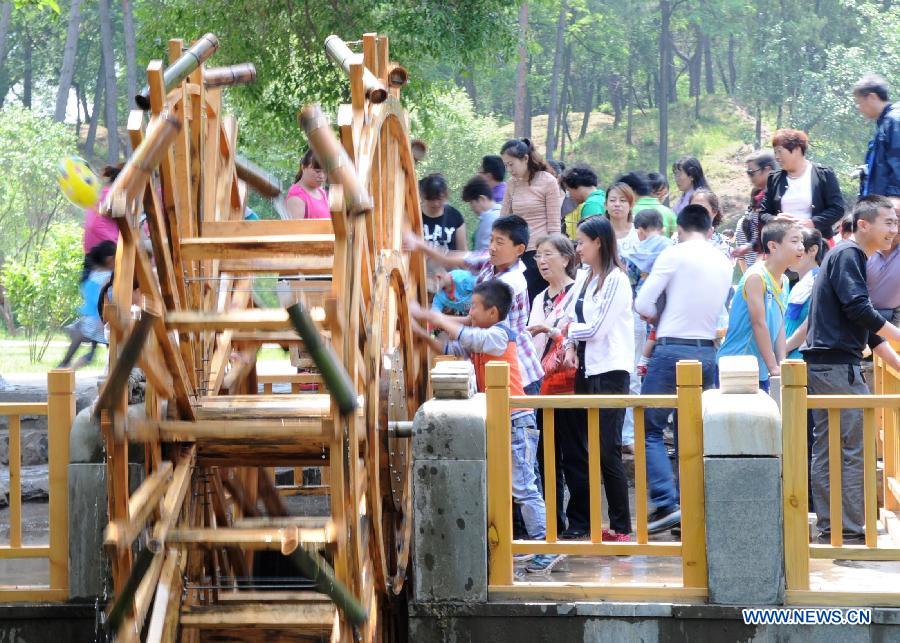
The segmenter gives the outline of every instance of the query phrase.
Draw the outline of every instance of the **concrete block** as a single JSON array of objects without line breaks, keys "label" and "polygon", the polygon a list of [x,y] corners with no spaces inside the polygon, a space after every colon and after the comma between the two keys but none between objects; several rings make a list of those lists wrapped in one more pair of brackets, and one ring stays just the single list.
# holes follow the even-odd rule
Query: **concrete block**
[{"label": "concrete block", "polygon": [[455,601],[487,601],[486,467],[484,461],[436,460],[416,460],[413,469],[414,532],[412,567],[415,571],[414,578],[413,597],[416,602]]},{"label": "concrete block", "polygon": [[[69,506],[69,579],[71,599],[98,597],[103,594],[104,582],[109,575],[108,559],[102,547],[103,534],[108,521],[107,471],[105,464],[76,463],[68,465]],[[144,467],[140,464],[129,464],[129,479],[132,492],[144,478]]]},{"label": "concrete block", "polygon": [[428,400],[418,411],[414,419],[413,440],[413,459],[458,460],[486,460],[486,438],[485,434],[486,408],[484,394],[479,394],[468,400]]},{"label": "concrete block", "polygon": [[776,403],[768,394],[758,391],[753,394],[727,394],[720,390],[711,389],[704,392],[702,397],[704,450],[704,456],[780,456],[782,447],[781,428],[781,417]]},{"label": "concrete block", "polygon": [[776,458],[726,458],[704,457],[706,529],[709,599],[710,603],[732,605],[779,605],[784,597],[783,530],[781,482],[781,461]]}]

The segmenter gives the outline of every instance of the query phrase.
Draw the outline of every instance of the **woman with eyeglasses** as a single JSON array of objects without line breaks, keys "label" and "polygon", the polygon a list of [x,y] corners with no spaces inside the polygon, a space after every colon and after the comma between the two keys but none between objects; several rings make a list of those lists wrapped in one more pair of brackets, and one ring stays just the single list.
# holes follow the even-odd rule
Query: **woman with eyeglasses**
[{"label": "woman with eyeglasses", "polygon": [[[566,362],[569,367],[576,368],[575,389],[576,394],[600,394],[625,395],[629,392],[630,376],[634,369],[634,328],[631,284],[620,259],[613,224],[604,216],[593,216],[579,223],[576,235],[576,250],[585,267],[577,275],[567,305],[567,314],[572,321],[567,328]],[[626,542],[631,540],[631,523],[628,492],[628,481],[622,458],[622,432],[626,409],[599,409],[601,462],[601,473],[608,506],[609,530],[602,530],[602,541]],[[576,430],[587,436],[587,411],[578,410]],[[586,444],[579,465],[582,471],[589,470]],[[587,533],[572,537],[586,537],[590,531],[589,523]]]},{"label": "woman with eyeglasses", "polygon": [[709,187],[699,160],[690,156],[682,156],[673,164],[672,169],[674,178],[676,185],[681,192],[681,196],[672,209],[676,215],[691,202],[691,198],[695,190]]},{"label": "woman with eyeglasses", "polygon": [[[536,240],[536,262],[541,275],[549,284],[533,301],[527,330],[532,334],[536,353],[540,356],[544,373],[540,395],[565,395],[574,393],[575,369],[565,366],[565,334],[569,321],[565,312],[565,301],[573,283],[578,264],[574,246],[570,240],[561,234],[553,234]],[[588,470],[575,466],[582,461],[580,447],[586,448],[585,436],[575,432],[572,411],[568,409],[558,409],[554,411],[556,465],[557,524],[563,529],[566,524],[579,533],[586,533],[589,513]],[[541,430],[538,449],[538,460],[543,486],[544,482],[543,430]],[[569,487],[570,501],[564,512],[564,484]],[[542,429],[543,414],[538,412],[538,426]]]}]

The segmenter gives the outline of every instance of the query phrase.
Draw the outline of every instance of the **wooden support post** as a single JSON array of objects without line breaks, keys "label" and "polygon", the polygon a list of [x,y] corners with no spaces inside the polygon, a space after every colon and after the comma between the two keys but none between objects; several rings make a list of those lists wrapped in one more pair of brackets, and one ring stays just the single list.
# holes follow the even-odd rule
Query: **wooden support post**
[{"label": "wooden support post", "polygon": [[807,516],[808,502],[807,447],[807,375],[806,364],[801,360],[788,360],[782,363],[782,393],[783,491],[785,570],[786,587],[788,591],[809,589],[809,530]]},{"label": "wooden support post", "polygon": [[509,392],[509,364],[493,362],[487,364],[485,373],[487,400],[487,420],[486,425],[487,439],[488,511],[489,585],[511,585],[513,581],[512,544],[511,447]]},{"label": "wooden support post", "polygon": [[679,432],[679,478],[681,495],[683,583],[685,587],[705,588],[707,584],[707,572],[703,454],[703,432],[701,399],[703,382],[702,367],[698,361],[680,361],[676,367]]},{"label": "wooden support post", "polygon": [[71,369],[53,369],[48,374],[48,398],[49,492],[50,556],[50,588],[68,590],[68,483],[69,445],[69,433],[75,417],[75,375]]}]

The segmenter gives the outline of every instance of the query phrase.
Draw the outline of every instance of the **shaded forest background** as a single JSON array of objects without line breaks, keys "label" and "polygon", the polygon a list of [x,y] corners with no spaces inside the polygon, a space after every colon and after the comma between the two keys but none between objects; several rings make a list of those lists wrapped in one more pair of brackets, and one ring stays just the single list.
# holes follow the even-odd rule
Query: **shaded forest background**
[{"label": "shaded forest background", "polygon": [[[445,171],[455,196],[484,153],[496,153],[507,136],[532,136],[550,158],[594,164],[604,184],[625,169],[667,170],[675,158],[686,152],[700,157],[733,213],[743,209],[741,158],[754,147],[767,146],[771,130],[786,125],[810,132],[813,159],[834,166],[851,196],[850,170],[862,161],[871,128],[855,111],[849,88],[865,71],[881,72],[900,92],[900,8],[891,0],[505,0],[59,0],[0,1],[0,264],[36,262],[46,244],[64,243],[82,215],[61,198],[55,182],[55,163],[66,154],[80,154],[96,167],[123,159],[128,152],[124,123],[150,59],[165,58],[166,41],[174,36],[190,41],[212,31],[222,44],[211,63],[216,66],[250,61],[257,65],[258,83],[224,92],[228,108],[239,118],[239,145],[244,155],[289,182],[306,143],[296,123],[297,109],[313,100],[332,112],[349,98],[347,84],[325,57],[322,42],[332,32],[352,41],[371,30],[390,35],[391,56],[411,72],[403,98],[412,112],[414,133],[430,145],[422,171]],[[0,307],[10,330],[14,325],[8,304]],[[254,200],[252,205],[267,214],[266,204]]]}]

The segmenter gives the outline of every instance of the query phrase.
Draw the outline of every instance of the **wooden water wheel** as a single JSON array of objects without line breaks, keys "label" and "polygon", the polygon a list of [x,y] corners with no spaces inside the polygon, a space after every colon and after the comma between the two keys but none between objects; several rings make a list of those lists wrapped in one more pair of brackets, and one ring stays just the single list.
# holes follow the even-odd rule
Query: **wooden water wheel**
[{"label": "wooden water wheel", "polygon": [[[408,118],[398,99],[406,72],[388,60],[388,38],[365,34],[360,55],[332,35],[325,50],[349,76],[351,102],[338,112],[339,140],[318,106],[304,107],[299,120],[329,177],[332,220],[243,221],[248,186],[271,198],[281,190],[274,180],[236,155],[236,119],[221,112],[221,88],[256,76],[250,65],[208,70],[204,63],[219,45],[211,33],[186,50],[180,40],[169,41],[169,68],[155,60],[148,66],[148,85],[127,122],[134,152],[104,202],[104,210],[121,228],[112,300],[106,307],[112,330],[109,375],[98,404],[107,451],[110,520],[105,540],[112,564],[114,590],[106,628],[116,639],[160,641],[391,640],[398,636],[390,616],[404,592],[411,537],[410,436],[397,427],[410,420],[424,397],[427,360],[410,333],[409,304],[425,302],[424,265],[400,253],[404,233],[422,234],[416,180],[408,135]],[[258,349],[272,343],[291,347],[311,372],[289,377],[295,385],[317,384],[318,392],[259,393]],[[141,367],[148,381],[146,419],[128,419],[123,383],[134,366]],[[260,306],[259,283],[277,283],[300,302],[286,309]],[[329,515],[298,515],[288,495],[327,494]],[[136,489],[128,476],[129,450],[143,444],[146,476]],[[322,482],[306,486],[299,471],[304,467],[320,468]],[[294,469],[293,484],[276,485],[277,467]],[[150,252],[142,242],[138,214],[145,212]]]}]

